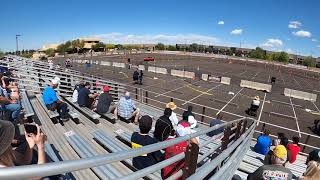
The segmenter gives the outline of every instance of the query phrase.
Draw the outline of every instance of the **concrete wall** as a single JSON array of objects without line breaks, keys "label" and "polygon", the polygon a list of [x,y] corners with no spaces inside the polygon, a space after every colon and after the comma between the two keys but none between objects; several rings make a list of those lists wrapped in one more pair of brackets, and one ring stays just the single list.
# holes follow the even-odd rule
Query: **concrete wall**
[{"label": "concrete wall", "polygon": [[148,66],[148,71],[151,72],[163,74],[167,74],[167,69],[165,68],[156,67],[152,66]]},{"label": "concrete wall", "polygon": [[209,75],[207,74],[202,74],[201,79],[205,81],[208,81]]},{"label": "concrete wall", "polygon": [[221,81],[219,81],[223,84],[230,85],[231,81],[231,78],[227,77],[221,77]]},{"label": "concrete wall", "polygon": [[258,90],[264,91],[271,92],[272,88],[272,85],[268,84],[266,84],[250,81],[245,80],[241,80],[240,87],[242,87]]},{"label": "concrete wall", "polygon": [[111,66],[111,62],[105,61],[101,61],[101,65],[110,66]]},{"label": "concrete wall", "polygon": [[285,88],[284,91],[284,95],[286,96],[295,98],[309,101],[314,102],[316,102],[317,98],[317,95],[316,94],[300,91],[287,88]]},{"label": "concrete wall", "polygon": [[112,66],[116,67],[125,68],[125,64],[124,63],[120,63],[114,62],[113,61]]}]

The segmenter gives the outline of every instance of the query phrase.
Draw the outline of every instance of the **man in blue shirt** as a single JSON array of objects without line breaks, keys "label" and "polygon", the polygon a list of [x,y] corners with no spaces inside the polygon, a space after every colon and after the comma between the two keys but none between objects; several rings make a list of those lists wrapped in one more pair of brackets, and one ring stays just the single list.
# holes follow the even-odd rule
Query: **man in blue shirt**
[{"label": "man in blue shirt", "polygon": [[256,145],[254,147],[255,152],[259,153],[260,154],[264,155],[268,154],[268,153],[270,149],[270,145],[271,147],[272,142],[269,136],[270,132],[269,130],[265,130],[263,134],[258,137]]},{"label": "man in blue shirt", "polygon": [[57,110],[60,116],[60,120],[63,121],[67,121],[68,119],[68,114],[67,116],[68,108],[68,107],[66,103],[59,100],[56,93],[54,89],[57,88],[60,80],[60,78],[56,77],[53,80],[52,78],[50,85],[44,89],[42,97],[45,104],[48,110],[54,111]]},{"label": "man in blue shirt", "polygon": [[[211,121],[210,123],[210,127],[215,126],[216,126],[223,123],[221,120],[222,120],[223,116],[221,113],[219,113],[216,118]],[[224,130],[224,128],[222,127],[220,128],[219,128],[208,133],[206,134],[211,137],[212,137],[217,135],[223,132]]]}]

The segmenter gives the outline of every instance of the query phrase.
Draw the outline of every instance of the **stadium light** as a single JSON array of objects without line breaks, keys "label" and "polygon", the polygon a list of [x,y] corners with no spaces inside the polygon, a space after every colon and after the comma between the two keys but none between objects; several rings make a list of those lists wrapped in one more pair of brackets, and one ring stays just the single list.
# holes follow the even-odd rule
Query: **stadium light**
[{"label": "stadium light", "polygon": [[18,34],[16,36],[16,55],[17,55],[19,50],[18,43],[18,37],[22,36]]}]

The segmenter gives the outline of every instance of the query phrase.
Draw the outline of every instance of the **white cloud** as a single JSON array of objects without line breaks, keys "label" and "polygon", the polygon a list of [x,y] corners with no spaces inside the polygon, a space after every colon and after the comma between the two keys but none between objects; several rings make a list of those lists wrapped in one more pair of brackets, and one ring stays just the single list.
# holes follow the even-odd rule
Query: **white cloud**
[{"label": "white cloud", "polygon": [[90,36],[90,37],[94,37],[101,38],[104,42],[108,43],[131,44],[153,44],[161,42],[161,43],[168,44],[176,44],[182,43],[180,44],[188,43],[186,44],[195,43],[208,45],[211,44],[217,44],[219,41],[219,39],[215,37],[197,34],[184,34],[168,35],[164,34],[148,35],[127,34],[117,33],[109,33],[105,34],[102,34]]},{"label": "white cloud", "polygon": [[320,45],[317,45],[317,48],[320,48]]},{"label": "white cloud", "polygon": [[294,54],[296,52],[294,51],[290,48],[286,49],[285,51],[290,54]]},{"label": "white cloud", "polygon": [[312,37],[311,41],[316,42],[317,42],[317,39],[313,38]]},{"label": "white cloud", "polygon": [[218,25],[224,25],[226,23],[224,21],[220,21],[219,20]]},{"label": "white cloud", "polygon": [[233,35],[241,35],[243,31],[242,29],[235,29],[231,31],[230,34]]},{"label": "white cloud", "polygon": [[267,41],[260,46],[268,48],[279,47],[283,45],[283,44],[282,40],[278,39],[277,39],[269,38],[271,39],[267,39]]},{"label": "white cloud", "polygon": [[292,32],[292,34],[298,37],[306,37],[310,38],[312,35],[309,31],[299,30],[300,31]]},{"label": "white cloud", "polygon": [[295,29],[300,28],[302,25],[302,23],[298,21],[290,21],[288,27],[288,28]]}]

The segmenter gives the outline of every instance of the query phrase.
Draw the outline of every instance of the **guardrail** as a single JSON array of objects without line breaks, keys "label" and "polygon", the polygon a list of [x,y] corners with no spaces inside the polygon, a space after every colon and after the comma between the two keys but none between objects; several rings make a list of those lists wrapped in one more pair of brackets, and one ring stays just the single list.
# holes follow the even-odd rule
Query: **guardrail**
[{"label": "guardrail", "polygon": [[[249,143],[252,137],[253,131],[256,125],[255,121],[245,118],[240,118],[235,120],[202,130],[189,135],[158,143],[139,148],[103,155],[96,156],[77,160],[72,160],[56,162],[39,165],[32,165],[4,168],[0,168],[0,179],[24,179],[36,177],[45,177],[90,168],[121,161],[141,155],[164,149],[184,141],[189,141],[193,138],[207,134],[207,133],[220,128],[225,128],[224,135],[221,147],[217,152],[217,156],[215,156],[214,160],[210,162],[210,166],[202,166],[197,173],[194,165],[185,168],[190,172],[195,172],[194,175],[202,177],[206,176],[217,167],[228,169],[226,166],[232,166],[234,171],[232,172],[229,170],[228,174],[224,174],[224,176],[230,179],[234,173],[234,172],[237,167],[231,164],[235,157],[243,157],[245,153],[244,149],[250,147]],[[121,179],[135,179],[143,177],[149,173],[155,172],[179,160],[175,155],[176,159],[168,159],[160,163],[154,165],[142,170],[137,171],[120,178]],[[188,162],[197,162],[197,159],[192,159],[187,155],[185,159],[186,162],[186,166],[188,166]],[[199,150],[199,148],[191,148],[186,153],[199,153],[193,151]],[[198,146],[191,143],[191,146]],[[186,173],[190,176],[193,173]],[[232,128],[235,124],[237,128]],[[231,133],[232,129],[234,129],[233,133]],[[208,140],[213,141],[214,139]]]}]

